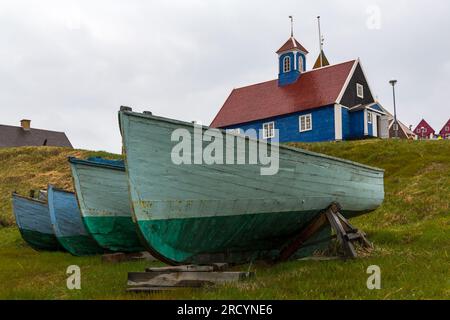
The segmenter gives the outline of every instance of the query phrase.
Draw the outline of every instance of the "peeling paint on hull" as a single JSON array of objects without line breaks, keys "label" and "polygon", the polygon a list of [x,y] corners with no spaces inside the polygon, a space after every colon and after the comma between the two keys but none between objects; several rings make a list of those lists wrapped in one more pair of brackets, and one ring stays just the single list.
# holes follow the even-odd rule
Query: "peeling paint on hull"
[{"label": "peeling paint on hull", "polygon": [[73,179],[77,197],[81,211],[83,222],[87,231],[100,246],[108,250],[118,252],[138,252],[144,250],[137,233],[136,227],[132,219],[127,179],[124,166],[121,162],[97,159],[92,161],[86,160],[70,159]]},{"label": "peeling paint on hull", "polygon": [[30,246],[36,250],[55,251],[60,250],[61,248],[53,231],[47,204],[45,202],[20,196],[16,194],[13,194],[13,211],[16,219],[16,223],[21,233],[22,237]]},{"label": "peeling paint on hull", "polygon": [[[176,129],[186,129],[193,137],[197,134],[192,124],[128,111],[120,111],[119,116],[126,159],[127,172],[134,216],[140,232],[152,254],[170,264],[201,264],[215,262],[242,263],[258,259],[271,259],[309,222],[333,202],[339,202],[342,206],[346,217],[357,216],[374,210],[380,206],[384,198],[384,171],[352,162],[297,149],[280,146],[280,168],[278,174],[271,176],[261,176],[260,165],[177,165],[172,162],[171,153],[176,142],[171,141],[172,132]],[[322,235],[330,235],[329,228]],[[245,138],[237,135],[236,140]],[[203,134],[209,128],[203,127]],[[296,256],[302,256],[301,250]],[[203,148],[208,144],[203,141]]]},{"label": "peeling paint on hull", "polygon": [[75,256],[82,256],[100,254],[105,252],[105,249],[99,246],[95,241],[88,233],[83,223],[80,211],[75,194],[54,188],[53,186],[49,186],[48,191],[48,204],[50,216],[54,231],[57,238],[62,247],[66,249],[70,253]]}]

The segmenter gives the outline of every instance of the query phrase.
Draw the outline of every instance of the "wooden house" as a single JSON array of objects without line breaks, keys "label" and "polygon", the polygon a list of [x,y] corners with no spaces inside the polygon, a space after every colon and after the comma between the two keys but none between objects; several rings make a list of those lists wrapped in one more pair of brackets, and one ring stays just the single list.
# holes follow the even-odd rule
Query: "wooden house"
[{"label": "wooden house", "polygon": [[443,139],[450,139],[450,118],[447,123],[446,123],[442,129],[439,134]]},{"label": "wooden house", "polygon": [[277,79],[256,84],[233,90],[211,124],[212,127],[224,129],[237,133],[242,132],[257,132],[258,138],[267,140],[276,139],[280,142],[309,142],[334,141],[360,139],[371,137],[383,137],[383,132],[387,135],[388,123],[385,118],[386,114],[374,97],[362,65],[359,59],[332,65],[328,65],[310,70],[305,69],[308,51],[292,36],[277,52],[279,73]]},{"label": "wooden house", "polygon": [[0,147],[11,147],[34,146],[48,146],[67,147],[72,148],[72,145],[67,137],[65,133],[39,129],[31,128],[31,120],[25,120],[21,120],[21,125],[20,127],[4,125],[0,125]]},{"label": "wooden house", "polygon": [[422,119],[415,129],[414,132],[419,140],[430,140],[435,138],[435,130],[423,119]]}]

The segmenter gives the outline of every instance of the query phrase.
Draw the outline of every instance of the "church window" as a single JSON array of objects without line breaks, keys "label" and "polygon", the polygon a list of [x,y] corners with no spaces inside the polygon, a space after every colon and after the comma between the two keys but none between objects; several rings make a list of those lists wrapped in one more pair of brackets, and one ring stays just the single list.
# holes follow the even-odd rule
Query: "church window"
[{"label": "church window", "polygon": [[288,55],[287,57],[284,57],[283,62],[283,72],[286,73],[291,71],[291,59]]}]

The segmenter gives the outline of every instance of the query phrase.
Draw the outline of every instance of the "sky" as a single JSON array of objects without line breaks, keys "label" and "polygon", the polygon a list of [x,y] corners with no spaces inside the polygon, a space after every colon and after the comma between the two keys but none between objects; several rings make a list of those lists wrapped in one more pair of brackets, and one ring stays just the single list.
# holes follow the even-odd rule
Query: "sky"
[{"label": "sky", "polygon": [[354,0],[278,1],[204,0],[145,1],[141,0],[42,0],[38,1],[0,0],[0,124],[18,125],[22,118],[32,119],[32,127],[66,132],[75,148],[121,152],[121,141],[116,114],[122,104],[139,111],[149,110],[157,115],[209,125],[232,89],[277,78],[277,50],[290,36],[289,14],[294,16],[294,33],[298,41],[309,50],[307,65],[310,70],[319,52],[317,16],[321,16],[325,53],[332,64],[360,58],[373,93],[386,108],[392,110],[392,90],[389,79],[397,79],[397,108],[399,119],[409,125],[416,125],[424,117],[438,132],[450,117],[450,38],[447,33],[450,28],[450,1],[444,0]]}]

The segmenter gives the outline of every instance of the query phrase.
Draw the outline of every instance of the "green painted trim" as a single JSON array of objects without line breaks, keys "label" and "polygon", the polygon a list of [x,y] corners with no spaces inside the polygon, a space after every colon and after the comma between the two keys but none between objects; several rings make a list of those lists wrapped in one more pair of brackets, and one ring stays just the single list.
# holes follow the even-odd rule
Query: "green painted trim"
[{"label": "green painted trim", "polygon": [[137,234],[136,226],[131,217],[110,217],[106,216],[100,217],[84,216],[82,219],[88,232],[99,245],[104,248],[112,251],[121,252],[139,252],[145,250],[141,243]]},{"label": "green painted trim", "polygon": [[[291,239],[310,222],[318,212],[293,212],[287,213],[265,213],[250,215],[223,216],[181,219],[138,221],[139,229],[142,236],[146,240],[148,250],[164,261],[171,264],[199,264],[211,262],[228,262],[243,263],[254,260],[268,260],[275,259],[283,248],[289,243]],[[308,247],[308,243],[313,243],[319,239],[330,237],[331,229],[326,226],[323,230],[309,240],[301,250],[294,255],[295,258],[307,256],[317,249],[322,249],[328,246],[328,241]],[[188,233],[183,230],[193,231]]]},{"label": "green painted trim", "polygon": [[62,249],[55,235],[53,234],[47,234],[35,231],[23,229],[19,229],[23,239],[34,249],[40,251],[44,250],[45,251],[56,251]]},{"label": "green painted trim", "polygon": [[80,236],[61,237],[57,238],[62,247],[63,247],[70,253],[75,256],[84,256],[95,255],[105,253],[104,249],[99,247],[96,241],[89,236],[79,235]]}]

